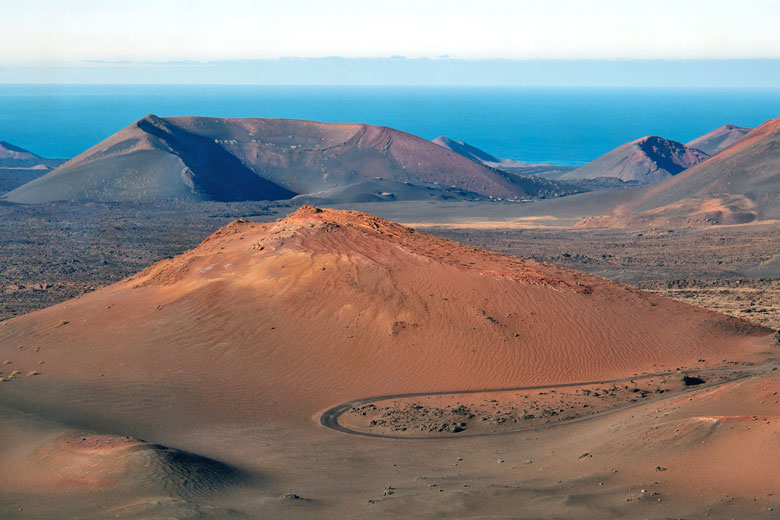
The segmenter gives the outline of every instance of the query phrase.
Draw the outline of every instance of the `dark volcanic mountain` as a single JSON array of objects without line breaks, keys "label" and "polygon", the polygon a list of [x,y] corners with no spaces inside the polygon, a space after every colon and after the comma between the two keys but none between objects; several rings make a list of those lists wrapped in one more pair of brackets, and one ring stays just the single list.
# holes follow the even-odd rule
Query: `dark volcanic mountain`
[{"label": "dark volcanic mountain", "polygon": [[625,182],[633,181],[645,184],[655,183],[676,175],[686,169],[707,159],[709,155],[699,150],[689,147],[678,142],[655,136],[648,136],[626,144],[615,149],[583,166],[561,176],[561,180],[595,179],[605,177],[618,179]]},{"label": "dark volcanic mountain", "polygon": [[646,189],[635,199],[617,209],[618,214],[627,215],[643,212],[659,215],[683,215],[690,219],[702,219],[717,223],[737,223],[780,218],[780,118],[769,121],[752,131],[736,143],[710,159],[664,182]]},{"label": "dark volcanic mountain", "polygon": [[[284,119],[233,119],[190,117],[161,118],[149,115],[75,158],[55,171],[8,194],[6,199],[13,202],[43,202],[55,200],[90,200],[119,201],[176,199],[229,201],[234,200],[271,200],[286,199],[299,195],[327,192],[352,193],[344,187],[361,183],[371,190],[366,180],[383,179],[383,192],[406,193],[405,184],[441,186],[497,198],[561,195],[569,192],[553,182],[505,173],[468,160],[428,141],[393,129],[360,124],[334,124]],[[357,198],[365,198],[366,193],[356,193]]]},{"label": "dark volcanic mountain", "polygon": [[753,129],[727,124],[712,131],[686,144],[686,146],[698,149],[712,156],[730,146],[749,133]]},{"label": "dark volcanic mountain", "polygon": [[0,168],[5,169],[28,169],[47,170],[58,167],[66,161],[61,159],[49,159],[41,157],[31,152],[11,144],[4,141],[0,141]]},{"label": "dark volcanic mountain", "polygon": [[289,198],[293,193],[258,176],[213,140],[186,131],[166,120],[150,115],[129,126],[71,160],[58,169],[7,194],[8,201],[34,203],[61,200],[133,201],[170,199],[231,201],[235,200]]},{"label": "dark volcanic mountain", "polygon": [[0,141],[0,194],[5,193],[33,180],[64,163],[66,160],[43,158],[33,153],[4,141]]}]

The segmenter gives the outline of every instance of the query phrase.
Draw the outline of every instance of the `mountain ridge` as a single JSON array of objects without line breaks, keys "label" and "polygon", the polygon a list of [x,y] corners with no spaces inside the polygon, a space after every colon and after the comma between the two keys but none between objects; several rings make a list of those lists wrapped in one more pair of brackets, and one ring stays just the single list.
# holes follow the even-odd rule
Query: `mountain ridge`
[{"label": "mountain ridge", "polygon": [[612,212],[603,216],[587,217],[580,222],[581,226],[620,226],[744,224],[756,221],[780,219],[780,117],[764,123],[719,153],[665,181],[639,189],[619,201]]},{"label": "mountain ridge", "polygon": [[[371,179],[382,179],[396,187],[399,193],[407,192],[406,184],[422,184],[434,190],[438,186],[501,199],[555,196],[576,191],[547,180],[511,174],[476,163],[420,138],[395,129],[355,123],[331,123],[286,119],[238,119],[185,116],[161,118],[150,114],[99,143],[47,175],[5,195],[10,202],[45,202],[55,200],[279,200],[341,188]],[[359,193],[358,197],[373,196],[377,193]],[[414,197],[420,197],[421,190],[414,190]]]}]

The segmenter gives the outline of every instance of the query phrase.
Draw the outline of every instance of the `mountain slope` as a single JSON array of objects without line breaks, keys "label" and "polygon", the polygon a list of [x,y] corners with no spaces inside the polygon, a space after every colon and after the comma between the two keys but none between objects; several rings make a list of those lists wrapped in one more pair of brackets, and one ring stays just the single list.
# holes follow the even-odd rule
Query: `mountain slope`
[{"label": "mountain slope", "polygon": [[280,222],[260,224],[240,220],[215,233],[191,252],[157,263],[138,275],[86,296],[0,323],[0,359],[8,359],[14,370],[41,372],[23,384],[12,381],[3,387],[2,403],[22,410],[31,408],[60,417],[75,416],[108,421],[113,430],[130,434],[166,427],[178,429],[245,421],[254,427],[278,419],[308,424],[314,412],[347,400],[369,395],[507,387],[623,377],[696,365],[698,358],[739,359],[765,347],[762,337],[772,331],[589,275],[474,248],[420,233],[366,214],[304,207]]},{"label": "mountain slope", "polygon": [[687,143],[686,146],[698,149],[712,156],[730,146],[750,132],[752,128],[739,127],[731,124],[727,124]]},{"label": "mountain slope", "polygon": [[220,142],[223,147],[258,174],[299,194],[304,194],[337,188],[377,177],[393,182],[434,183],[494,197],[511,198],[552,194],[563,191],[558,185],[533,178],[513,176],[467,160],[459,155],[448,153],[440,147],[422,138],[395,129],[362,124],[334,123],[280,119],[226,119],[179,117],[167,119],[188,131]]},{"label": "mountain slope", "polygon": [[259,177],[213,141],[185,132],[163,119],[150,115],[129,126],[50,173],[5,195],[8,201],[34,203],[61,200],[136,201],[172,199],[232,201],[286,198],[294,194]]},{"label": "mountain slope", "polygon": [[717,223],[741,223],[756,220],[780,218],[780,117],[764,123],[731,146],[710,159],[662,183],[646,189],[631,201],[618,207],[615,214],[625,215],[651,211],[653,215],[676,216],[698,216]]},{"label": "mountain slope", "polygon": [[75,158],[54,172],[6,195],[11,202],[43,202],[53,200],[152,200],[175,199],[206,200],[253,200],[282,199],[344,187],[371,179],[380,178],[394,183],[437,184],[487,196],[506,198],[560,195],[572,191],[549,181],[513,175],[477,164],[425,140],[393,129],[357,124],[331,124],[306,121],[274,119],[226,119],[191,117],[161,118],[149,115]]},{"label": "mountain slope", "polygon": [[709,157],[706,153],[686,146],[678,142],[654,136],[648,136],[628,143],[617,148],[583,166],[565,174],[559,177],[563,180],[594,179],[604,177],[616,178],[622,181],[634,181],[646,184],[655,183],[666,179],[690,167],[703,161]]},{"label": "mountain slope", "polygon": [[502,160],[482,150],[464,142],[454,140],[444,136],[440,136],[435,139],[432,142],[436,144],[452,151],[460,155],[471,159],[475,161],[484,163],[486,162],[497,163]]}]

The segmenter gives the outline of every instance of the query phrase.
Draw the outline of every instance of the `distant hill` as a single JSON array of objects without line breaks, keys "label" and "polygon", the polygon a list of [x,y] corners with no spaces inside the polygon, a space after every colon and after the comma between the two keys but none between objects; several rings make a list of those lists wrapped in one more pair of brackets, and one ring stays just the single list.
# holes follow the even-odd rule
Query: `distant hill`
[{"label": "distant hill", "polygon": [[71,160],[59,168],[5,195],[8,201],[34,203],[61,200],[132,201],[172,199],[233,201],[253,198],[262,199],[287,198],[295,194],[261,178],[212,140],[187,132],[166,120],[150,115],[129,126]]},{"label": "distant hill", "polygon": [[[590,217],[583,220],[581,224],[587,226],[618,226],[738,224],[761,220],[780,219],[780,117],[763,124],[732,145],[711,158],[663,182],[625,194],[621,201],[613,201],[614,212],[604,217]],[[585,200],[597,198],[585,196]]]},{"label": "distant hill", "polygon": [[661,184],[653,187],[625,209],[637,210],[700,212],[711,214],[711,218],[720,223],[735,223],[759,219],[780,218],[780,118],[766,122],[752,131],[739,141],[712,158]]},{"label": "distant hill", "polygon": [[543,179],[514,175],[478,164],[421,138],[390,128],[359,124],[336,124],[284,119],[237,119],[186,117],[161,118],[150,114],[83,153],[56,170],[6,195],[6,199],[13,202],[43,202],[57,200],[93,200],[116,201],[180,199],[187,200],[278,200],[337,189],[341,198],[349,196],[361,200],[378,194],[344,190],[348,186],[364,185],[366,189],[375,189],[367,180],[386,180],[401,197],[404,192],[397,183],[439,186],[495,198],[512,199],[563,195],[575,191]]},{"label": "distant hill", "polygon": [[716,129],[686,144],[686,146],[698,149],[712,156],[730,146],[749,133],[753,129],[727,124]]},{"label": "distant hill", "polygon": [[635,182],[645,184],[655,183],[669,178],[707,159],[709,155],[697,149],[689,147],[678,142],[655,136],[648,136],[623,145],[588,163],[561,176],[560,180],[569,180],[613,178],[626,182]]},{"label": "distant hill", "polygon": [[27,169],[48,170],[59,166],[66,161],[63,159],[51,159],[41,157],[31,152],[4,141],[0,141],[0,168],[7,169]]},{"label": "distant hill", "polygon": [[521,175],[532,175],[553,180],[557,180],[563,174],[573,169],[572,167],[543,163],[530,163],[518,161],[511,159],[504,159],[496,157],[476,147],[465,142],[459,141],[443,136],[435,138],[432,142],[453,152],[489,167]]},{"label": "distant hill", "polygon": [[45,174],[52,169],[57,167],[64,163],[65,159],[53,159],[41,157],[29,151],[4,141],[0,141],[0,194],[10,191]]}]

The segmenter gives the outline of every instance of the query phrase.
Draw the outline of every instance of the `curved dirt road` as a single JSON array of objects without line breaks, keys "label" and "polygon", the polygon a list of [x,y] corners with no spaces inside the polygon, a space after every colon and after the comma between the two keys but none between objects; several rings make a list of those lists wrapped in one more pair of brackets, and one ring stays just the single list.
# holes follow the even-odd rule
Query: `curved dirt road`
[{"label": "curved dirt road", "polygon": [[[655,402],[672,398],[691,392],[722,385],[762,373],[765,370],[758,370],[761,366],[735,376],[714,382],[697,385],[669,395],[648,401],[634,403],[600,412],[554,423],[497,432],[473,433],[464,432],[447,436],[407,436],[373,433],[356,430],[342,426],[339,422],[339,417],[353,407],[374,402],[392,399],[446,395],[454,395],[538,390],[618,383],[641,379],[679,375],[684,373],[677,371],[646,374],[629,377],[605,380],[506,388],[470,390],[411,393],[366,397],[337,405],[323,412],[320,417],[320,424],[329,429],[348,434],[377,438],[400,440],[451,440],[461,438],[511,434],[531,431],[579,422],[644,405],[650,402]],[[721,369],[702,370],[683,372],[689,374],[726,370],[733,371],[733,367]]]}]

